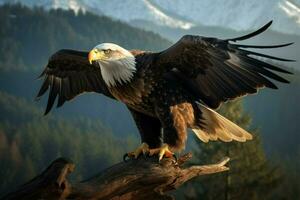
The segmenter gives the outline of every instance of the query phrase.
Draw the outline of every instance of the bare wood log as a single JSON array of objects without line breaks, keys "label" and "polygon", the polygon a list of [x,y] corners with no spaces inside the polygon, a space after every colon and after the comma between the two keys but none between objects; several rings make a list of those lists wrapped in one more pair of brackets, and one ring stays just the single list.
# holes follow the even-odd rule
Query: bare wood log
[{"label": "bare wood log", "polygon": [[30,181],[22,186],[14,192],[7,195],[2,199],[77,199],[94,199],[105,200],[110,199],[115,200],[168,199],[175,199],[166,193],[179,187],[184,183],[197,176],[222,172],[229,170],[225,165],[229,160],[229,158],[225,158],[218,163],[209,165],[195,166],[184,168],[182,165],[191,158],[191,154],[186,154],[177,160],[170,158],[165,158],[159,164],[157,157],[151,157],[135,159],[119,163],[110,167],[96,175],[88,179],[72,185],[67,181],[67,175],[73,171],[74,167],[74,163],[61,158],[56,160],[40,175]]},{"label": "bare wood log", "polygon": [[1,198],[6,200],[23,199],[63,199],[69,195],[71,191],[70,183],[67,180],[67,175],[73,171],[75,166],[72,162],[66,159],[62,158],[58,158],[49,165],[42,173],[25,184],[20,186],[16,191],[9,194]]}]

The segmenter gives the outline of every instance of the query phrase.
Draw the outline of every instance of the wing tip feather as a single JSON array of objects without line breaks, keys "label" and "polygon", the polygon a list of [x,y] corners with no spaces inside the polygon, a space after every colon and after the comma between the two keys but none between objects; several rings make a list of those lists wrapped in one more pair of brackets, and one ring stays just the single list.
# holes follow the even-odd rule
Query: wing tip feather
[{"label": "wing tip feather", "polygon": [[233,41],[233,42],[245,40],[253,37],[263,32],[269,28],[273,22],[273,20],[270,21],[266,24],[260,28],[255,31],[245,35],[234,38],[228,39],[225,40],[227,41]]}]

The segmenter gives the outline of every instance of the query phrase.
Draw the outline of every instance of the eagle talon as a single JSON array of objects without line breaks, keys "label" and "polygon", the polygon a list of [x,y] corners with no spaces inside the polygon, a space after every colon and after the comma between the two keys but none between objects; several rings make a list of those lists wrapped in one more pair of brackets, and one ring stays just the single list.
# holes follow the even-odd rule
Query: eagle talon
[{"label": "eagle talon", "polygon": [[155,154],[158,154],[159,159],[159,163],[161,161],[163,157],[170,158],[170,157],[174,157],[174,156],[176,157],[173,152],[170,151],[169,148],[168,144],[163,144],[162,146],[158,148],[152,149],[149,150],[149,155],[152,156]]},{"label": "eagle talon", "polygon": [[126,153],[123,157],[124,162],[125,162],[129,161],[125,159],[128,157],[128,158],[132,158],[137,159],[142,153],[145,158],[146,156],[149,152],[149,145],[145,143],[142,143],[139,147],[132,152]]},{"label": "eagle talon", "polygon": [[143,152],[143,156],[146,160],[147,157],[149,157],[149,149],[147,152]]},{"label": "eagle talon", "polygon": [[131,157],[127,154],[129,153],[125,153],[123,156],[123,160],[124,162],[128,162],[130,160],[126,158],[130,158]]},{"label": "eagle talon", "polygon": [[173,153],[173,159],[174,157],[176,164],[178,160],[176,155],[174,154]]}]

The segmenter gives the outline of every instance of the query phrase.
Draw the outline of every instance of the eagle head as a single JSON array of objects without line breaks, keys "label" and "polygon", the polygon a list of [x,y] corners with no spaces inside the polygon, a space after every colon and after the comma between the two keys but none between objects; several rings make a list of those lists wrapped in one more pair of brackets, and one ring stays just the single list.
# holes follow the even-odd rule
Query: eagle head
[{"label": "eagle head", "polygon": [[113,87],[119,84],[124,84],[130,82],[133,77],[136,70],[136,66],[135,57],[127,50],[123,48],[118,45],[111,43],[102,43],[93,48],[89,53],[88,58],[90,64],[95,64],[100,67],[101,73],[104,81],[109,87]]}]

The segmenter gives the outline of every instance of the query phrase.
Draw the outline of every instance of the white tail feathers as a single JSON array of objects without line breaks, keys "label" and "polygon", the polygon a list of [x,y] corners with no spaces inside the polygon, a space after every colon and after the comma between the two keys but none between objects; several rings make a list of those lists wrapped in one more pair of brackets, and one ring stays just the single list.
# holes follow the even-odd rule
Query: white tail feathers
[{"label": "white tail feathers", "polygon": [[229,142],[233,140],[241,142],[244,142],[252,139],[252,135],[245,130],[240,127],[211,109],[201,104],[198,104],[202,113],[203,120],[202,121],[201,129],[192,129],[195,134],[196,134],[198,138],[204,142],[208,142],[210,140],[215,141],[219,139],[225,142]]}]

